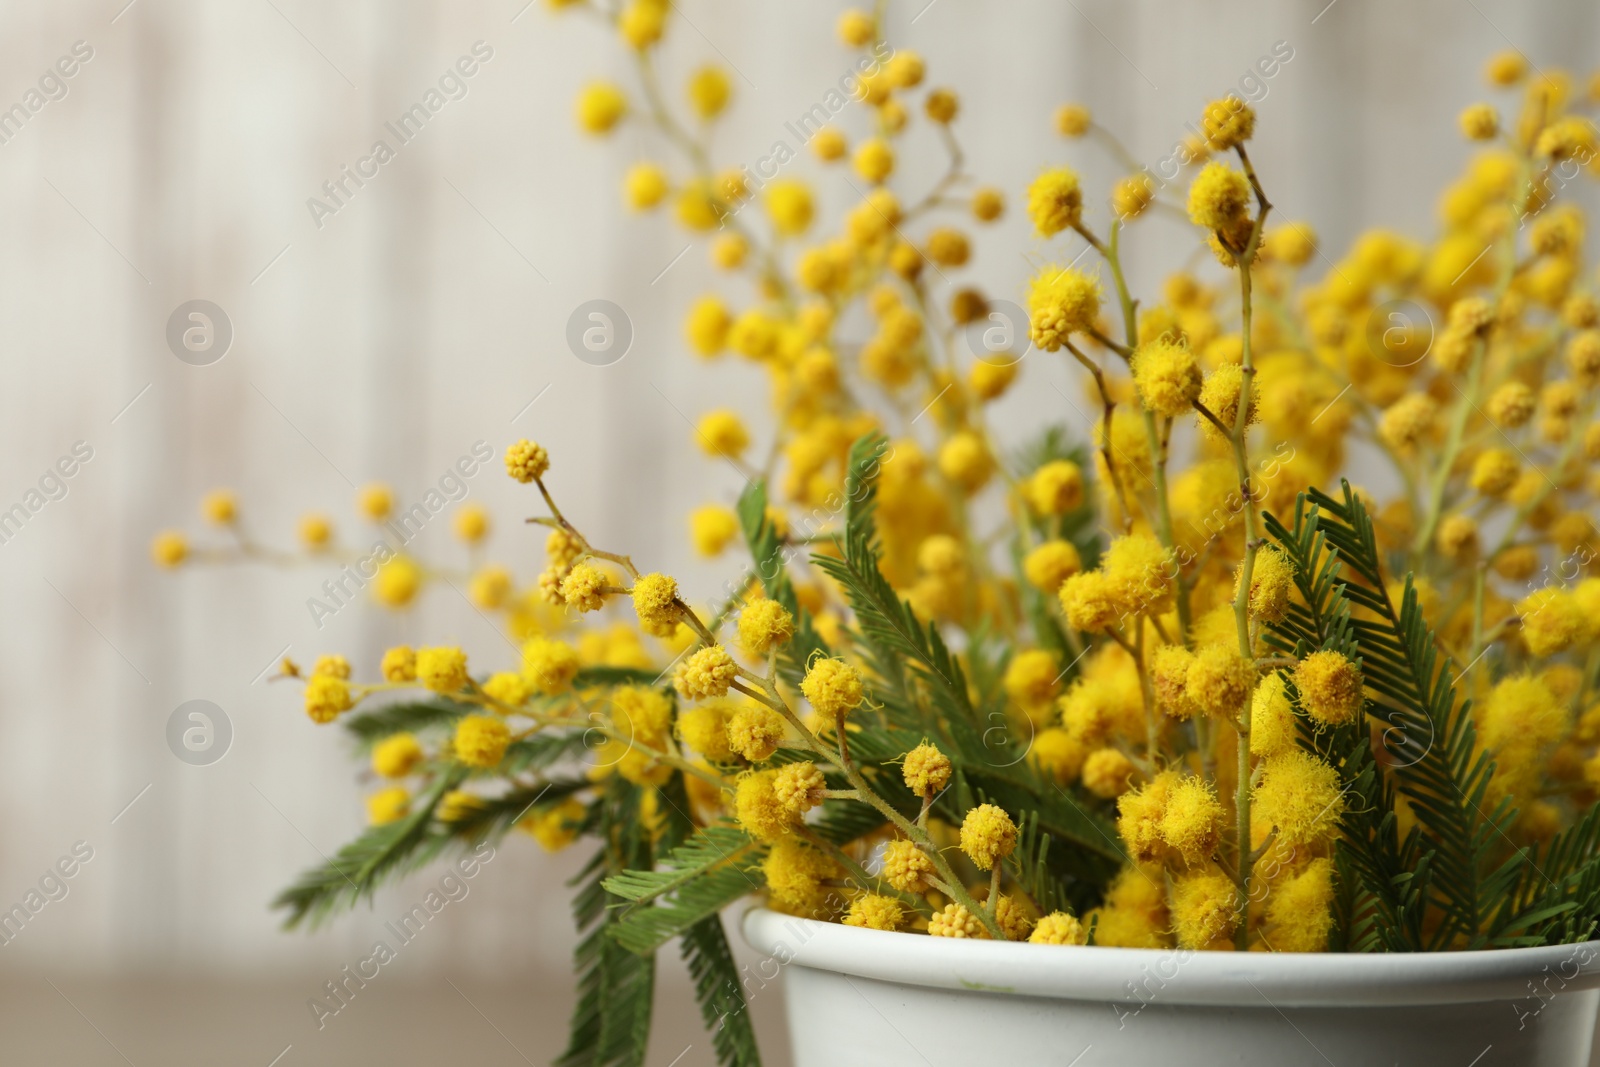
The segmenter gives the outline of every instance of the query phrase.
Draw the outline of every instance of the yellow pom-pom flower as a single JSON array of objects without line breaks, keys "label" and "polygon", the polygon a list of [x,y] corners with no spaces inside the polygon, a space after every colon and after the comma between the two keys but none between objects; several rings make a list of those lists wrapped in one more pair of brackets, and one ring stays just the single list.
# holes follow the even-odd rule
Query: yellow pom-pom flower
[{"label": "yellow pom-pom flower", "polygon": [[374,598],[383,606],[393,609],[399,609],[409,605],[421,588],[424,576],[422,570],[413,560],[405,556],[395,556],[380,565],[372,587]]},{"label": "yellow pom-pom flower", "polygon": [[1101,289],[1097,280],[1078,269],[1051,264],[1047,266],[1031,280],[1028,296],[1028,308],[1033,342],[1046,351],[1058,351],[1071,334],[1085,332],[1092,328],[1100,309]]},{"label": "yellow pom-pom flower", "polygon": [[729,749],[752,762],[760,762],[770,758],[780,745],[784,736],[785,724],[781,715],[769,708],[752,702],[741,705],[728,720],[726,728]]},{"label": "yellow pom-pom flower", "polygon": [[1204,167],[1191,184],[1188,200],[1188,214],[1195,224],[1209,230],[1230,230],[1247,216],[1251,194],[1249,184],[1244,174],[1222,163],[1212,162]]},{"label": "yellow pom-pom flower", "polygon": [[675,625],[680,616],[677,582],[669,576],[657,573],[640,576],[634,583],[630,594],[640,623],[652,631]]},{"label": "yellow pom-pom flower", "polygon": [[372,771],[383,778],[399,778],[410,774],[424,758],[423,748],[411,733],[398,733],[386,738],[373,747],[371,762]]},{"label": "yellow pom-pom flower", "polygon": [[595,82],[585,87],[579,94],[576,104],[576,114],[579,125],[585,132],[598,135],[610,132],[625,116],[628,110],[627,98],[619,87],[609,82]]},{"label": "yellow pom-pom flower", "polygon": [[546,695],[555,695],[566,691],[578,673],[581,663],[576,651],[570,646],[560,641],[541,637],[534,637],[527,641],[522,648],[522,660],[523,672],[537,691]]},{"label": "yellow pom-pom flower", "polygon": [[739,778],[736,789],[734,806],[735,816],[740,826],[760,841],[774,842],[788,834],[798,821],[798,815],[785,806],[775,793],[774,786],[778,770],[766,770],[747,773]]},{"label": "yellow pom-pom flower", "polygon": [[739,534],[739,524],[737,516],[728,508],[716,505],[707,505],[692,512],[690,518],[691,540],[697,553],[707,557],[719,555]]},{"label": "yellow pom-pom flower", "polygon": [[1028,939],[1029,943],[1051,945],[1084,945],[1087,941],[1087,932],[1077,918],[1067,913],[1058,911],[1045,916],[1038,921]]},{"label": "yellow pom-pom flower", "polygon": [[1238,891],[1232,879],[1223,871],[1212,869],[1182,876],[1174,880],[1172,889],[1171,916],[1173,930],[1181,947],[1192,949],[1203,949],[1232,934],[1239,920],[1240,903]]},{"label": "yellow pom-pom flower", "polygon": [[801,683],[801,691],[816,712],[826,720],[840,719],[861,704],[865,697],[862,676],[854,667],[837,658],[817,658],[810,665]]},{"label": "yellow pom-pom flower", "polygon": [[1187,346],[1163,338],[1140,346],[1135,352],[1132,364],[1134,382],[1144,407],[1164,417],[1176,417],[1191,411],[1193,403],[1200,395],[1203,384],[1203,375],[1197,360]]},{"label": "yellow pom-pom flower", "polygon": [[187,540],[181,532],[169,530],[159,533],[152,541],[150,550],[152,558],[158,565],[168,568],[176,568],[188,557],[189,549]]},{"label": "yellow pom-pom flower", "polygon": [[432,691],[445,694],[457,693],[465,689],[470,681],[467,671],[467,657],[461,649],[456,647],[431,647],[418,650],[416,657],[416,672],[418,681]]},{"label": "yellow pom-pom flower", "polygon": [[380,669],[385,681],[392,683],[404,683],[416,681],[416,653],[408,646],[397,646],[386,650],[381,660]]},{"label": "yellow pom-pom flower", "polygon": [[505,454],[505,465],[508,473],[514,480],[526,484],[541,478],[548,471],[550,464],[548,453],[542,446],[522,438],[509,446]]},{"label": "yellow pom-pom flower", "polygon": [[1362,710],[1364,699],[1363,683],[1359,667],[1341,653],[1330,649],[1309,654],[1295,668],[1295,682],[1300,704],[1310,718],[1323,725],[1336,726],[1355,721]]},{"label": "yellow pom-pom flower", "polygon": [[924,741],[906,754],[902,768],[903,777],[906,784],[918,798],[929,799],[944,791],[951,778],[953,769],[950,759],[932,744]]},{"label": "yellow pom-pom flower", "polygon": [[795,621],[792,615],[782,604],[770,599],[763,598],[749,602],[740,612],[737,626],[740,643],[751,655],[764,656],[789,642],[795,633]]},{"label": "yellow pom-pom flower", "polygon": [[1084,497],[1084,484],[1081,468],[1070,460],[1058,459],[1046,463],[1033,472],[1025,484],[1023,492],[1030,505],[1037,514],[1048,516],[1061,515],[1081,507]]},{"label": "yellow pom-pom flower", "polygon": [[350,709],[354,703],[349,684],[343,679],[329,675],[316,675],[307,680],[304,695],[305,708],[309,718],[322,725],[330,722],[343,712]]},{"label": "yellow pom-pom flower", "polygon": [[1013,820],[1004,810],[993,804],[981,804],[969,810],[963,821],[960,833],[960,847],[979,869],[987,871],[1013,851],[1017,840],[1017,829]]},{"label": "yellow pom-pom flower", "polygon": [[410,795],[404,787],[389,787],[368,795],[366,802],[369,824],[376,826],[392,823],[408,816],[410,808]]},{"label": "yellow pom-pom flower", "polygon": [[1027,197],[1027,212],[1038,236],[1047,238],[1077,225],[1081,220],[1083,200],[1079,176],[1069,168],[1062,167],[1047,170],[1039,175],[1029,186]]},{"label": "yellow pom-pom flower", "polygon": [[1067,579],[1082,571],[1082,562],[1078,549],[1070,542],[1059,539],[1052,539],[1041,544],[1029,552],[1023,561],[1024,576],[1031,585],[1043,592],[1050,594],[1056,593]]},{"label": "yellow pom-pom flower", "polygon": [[1252,835],[1259,839],[1275,829],[1279,843],[1288,847],[1315,845],[1326,841],[1334,835],[1346,807],[1337,769],[1308,751],[1292,750],[1268,758],[1260,764],[1258,780],[1252,791],[1251,811]]},{"label": "yellow pom-pom flower", "polygon": [[457,724],[453,739],[452,746],[456,759],[467,766],[483,768],[495,767],[500,763],[511,740],[510,730],[506,723],[498,717],[481,715],[469,715],[463,717]]},{"label": "yellow pom-pom flower", "polygon": [[974,939],[988,939],[990,935],[982,922],[962,905],[951,902],[929,920],[928,935],[939,937]]},{"label": "yellow pom-pom flower", "polygon": [[731,684],[737,676],[738,667],[726,650],[720,646],[708,646],[693,653],[681,664],[675,677],[675,685],[682,698],[695,700],[725,696]]}]

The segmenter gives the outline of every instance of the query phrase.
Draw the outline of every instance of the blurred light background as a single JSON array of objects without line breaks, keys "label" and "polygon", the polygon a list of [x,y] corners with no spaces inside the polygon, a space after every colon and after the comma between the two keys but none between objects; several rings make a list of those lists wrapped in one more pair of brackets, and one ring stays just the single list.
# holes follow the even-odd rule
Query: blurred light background
[{"label": "blurred light background", "polygon": [[[711,599],[737,564],[694,559],[684,516],[696,504],[734,501],[743,480],[693,448],[689,422],[714,405],[758,413],[766,391],[754,367],[698,364],[680,338],[685,306],[708,288],[748,302],[664,213],[632,218],[621,209],[620,174],[639,156],[676,164],[667,145],[630,123],[608,141],[580,136],[571,115],[575,91],[596,76],[636,85],[622,48],[596,19],[518,0],[50,0],[0,11],[0,108],[20,101],[77,41],[93,55],[0,144],[0,325],[6,344],[0,428],[0,509],[21,501],[57,459],[85,441],[93,457],[0,548],[6,641],[0,642],[0,906],[10,907],[80,840],[94,856],[0,954],[0,1062],[132,1064],[547,1063],[564,1042],[572,939],[564,881],[582,858],[511,840],[428,932],[320,1032],[306,1002],[437,878],[423,873],[320,932],[284,934],[267,904],[281,886],[360,831],[366,785],[343,737],[308,722],[293,689],[263,680],[277,656],[343,652],[369,677],[387,643],[460,641],[480,664],[509,661],[513,650],[457,588],[439,582],[403,617],[363,604],[316,625],[306,605],[333,567],[155,570],[146,546],[167,525],[201,532],[195,502],[209,487],[234,486],[255,536],[288,547],[301,511],[332,512],[346,544],[368,543],[352,505],[356,485],[383,479],[409,506],[480,440],[496,452],[525,435],[550,447],[557,498],[593,539],[678,576],[692,597]],[[1208,100],[1227,92],[1274,47],[1293,54],[1253,95],[1261,119],[1251,153],[1282,219],[1309,220],[1333,256],[1366,224],[1430,234],[1436,193],[1468,153],[1454,127],[1458,108],[1482,96],[1481,61],[1503,47],[1584,75],[1596,65],[1600,9],[1579,0],[1528,5],[1499,0],[1217,2],[895,0],[889,40],[928,59],[930,80],[962,94],[956,131],[978,179],[1005,188],[1013,209],[975,235],[976,259],[952,280],[1017,300],[1033,263],[1062,254],[1035,241],[1017,207],[1024,184],[1047,162],[1079,166],[1097,212],[1121,168],[1093,144],[1056,138],[1050,116],[1061,101],[1080,100],[1154,168]],[[732,70],[736,101],[714,140],[718,164],[753,163],[850,68],[832,33],[839,4],[678,0],[660,65],[677,101],[687,73],[709,60]],[[492,52],[455,98],[335,213],[315,220],[306,202],[356,161],[478,41]],[[499,519],[489,554],[531,581],[541,564],[529,492],[502,476],[497,459],[468,484]],[[1018,436],[1047,419],[1075,421],[1076,376],[1036,355],[996,422]],[[235,733],[224,760],[198,768],[173,758],[164,735],[173,708],[194,698],[223,707]],[[622,306],[635,332],[627,357],[607,367],[577,360],[564,339],[572,310],[593,298]],[[195,298],[219,304],[233,325],[231,350],[209,367],[181,363],[164,339],[171,312]],[[667,968],[652,1063],[713,1063],[680,971]],[[1136,285],[1148,292],[1196,247],[1187,226],[1158,216],[1135,223],[1129,245]],[[902,190],[920,196],[944,162],[925,125],[902,148]],[[804,154],[787,172],[816,179],[828,221],[860,194]],[[460,569],[467,559],[440,518],[416,542],[422,557]],[[755,1001],[771,1063],[786,1062],[777,986]]]}]

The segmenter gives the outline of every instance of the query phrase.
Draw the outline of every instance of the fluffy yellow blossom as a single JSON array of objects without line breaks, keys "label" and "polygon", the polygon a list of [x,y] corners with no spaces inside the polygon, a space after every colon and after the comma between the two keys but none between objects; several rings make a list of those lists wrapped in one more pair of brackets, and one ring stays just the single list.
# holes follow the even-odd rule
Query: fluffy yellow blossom
[{"label": "fluffy yellow blossom", "polygon": [[775,711],[762,705],[751,702],[739,706],[727,721],[726,730],[730,749],[749,761],[760,762],[770,758],[782,742],[785,726],[783,718]]},{"label": "fluffy yellow blossom", "polygon": [[1024,495],[1035,512],[1045,516],[1061,515],[1076,509],[1084,502],[1084,486],[1081,468],[1070,460],[1058,459],[1045,463],[1031,474],[1023,488]]},{"label": "fluffy yellow blossom", "polygon": [[675,625],[679,618],[677,582],[669,576],[657,573],[637,577],[631,591],[631,598],[641,624],[652,631]]},{"label": "fluffy yellow blossom", "polygon": [[1487,401],[1485,409],[1489,417],[1496,425],[1509,429],[1523,426],[1532,416],[1536,406],[1534,393],[1521,381],[1508,381],[1496,388]]},{"label": "fluffy yellow blossom", "polygon": [[1532,655],[1542,658],[1562,652],[1585,637],[1593,620],[1587,619],[1576,598],[1564,589],[1547,587],[1536,591],[1516,604],[1516,609],[1523,641]]},{"label": "fluffy yellow blossom", "polygon": [[827,126],[817,131],[813,136],[810,143],[813,151],[819,159],[825,162],[833,162],[843,157],[848,152],[848,144],[842,132],[833,126]]},{"label": "fluffy yellow blossom", "polygon": [[1194,401],[1200,397],[1204,375],[1188,346],[1161,339],[1139,346],[1133,357],[1132,368],[1135,385],[1145,408],[1165,417],[1176,417],[1191,411]]},{"label": "fluffy yellow blossom", "polygon": [[773,650],[782,647],[792,639],[795,631],[795,621],[793,615],[781,604],[776,601],[764,598],[749,602],[740,612],[737,627],[741,646],[753,655],[764,656]]},{"label": "fluffy yellow blossom", "polygon": [[659,205],[666,197],[669,191],[669,180],[664,170],[654,163],[642,162],[633,165],[624,177],[624,199],[629,208],[639,211],[649,210]]},{"label": "fluffy yellow blossom", "polygon": [[436,817],[443,823],[455,823],[465,821],[482,811],[486,806],[484,799],[469,791],[457,789],[448,791],[441,796],[436,812]]},{"label": "fluffy yellow blossom", "polygon": [[992,804],[981,804],[969,810],[963,821],[960,833],[960,847],[979,869],[987,871],[1014,850],[1017,838],[1017,828],[1010,816],[1002,809]]},{"label": "fluffy yellow blossom", "polygon": [[468,504],[457,510],[453,517],[452,526],[457,537],[470,544],[480,543],[488,535],[490,528],[490,519],[488,511],[480,505]]},{"label": "fluffy yellow blossom", "polygon": [[1475,103],[1462,111],[1459,117],[1459,124],[1463,134],[1469,139],[1479,141],[1492,140],[1499,131],[1499,115],[1492,105],[1485,103]]},{"label": "fluffy yellow blossom", "polygon": [[889,177],[895,167],[895,152],[883,138],[873,137],[859,145],[853,157],[853,163],[858,174],[865,180],[875,185],[883,183]]},{"label": "fluffy yellow blossom", "polygon": [[1130,759],[1116,748],[1103,748],[1090,753],[1083,763],[1081,774],[1084,787],[1097,796],[1107,799],[1115,799],[1130,788],[1136,771]]},{"label": "fluffy yellow blossom", "polygon": [[793,836],[783,836],[773,845],[762,864],[770,902],[778,909],[808,918],[829,919],[832,911],[823,882],[843,876],[844,870],[831,856]]},{"label": "fluffy yellow blossom", "polygon": [[713,64],[699,67],[692,75],[687,85],[687,91],[692,107],[700,118],[708,120],[717,116],[724,110],[731,96],[731,84],[726,72]]},{"label": "fluffy yellow blossom", "polygon": [[1153,180],[1146,174],[1140,173],[1121,178],[1112,186],[1112,210],[1117,217],[1126,220],[1140,216],[1155,200],[1156,190]]},{"label": "fluffy yellow blossom", "polygon": [[1297,221],[1284,224],[1267,231],[1263,238],[1263,248],[1267,256],[1274,261],[1297,267],[1306,265],[1317,250],[1317,235],[1309,223]]},{"label": "fluffy yellow blossom", "polygon": [[579,563],[572,568],[561,582],[560,591],[565,604],[582,612],[596,611],[604,606],[604,600],[609,584],[605,573],[591,563]]},{"label": "fluffy yellow blossom", "polygon": [[215,525],[229,525],[236,521],[238,514],[237,496],[233,491],[226,489],[218,489],[210,492],[202,499],[200,507],[202,516],[206,521]]},{"label": "fluffy yellow blossom", "polygon": [[738,671],[737,666],[726,650],[720,646],[708,646],[697,651],[686,658],[680,666],[675,677],[675,686],[681,697],[695,700],[725,696]]},{"label": "fluffy yellow blossom", "polygon": [[319,513],[307,513],[300,518],[297,524],[297,535],[302,544],[310,551],[318,551],[329,545],[333,535],[333,523],[326,515]]},{"label": "fluffy yellow blossom", "polygon": [[424,758],[423,748],[411,733],[397,733],[386,738],[374,746],[371,759],[372,770],[382,778],[399,778],[410,774]]},{"label": "fluffy yellow blossom", "polygon": [[1526,76],[1528,66],[1526,58],[1519,52],[1514,49],[1508,49],[1493,56],[1487,63],[1485,69],[1485,77],[1489,84],[1502,87],[1516,84]]},{"label": "fluffy yellow blossom", "polygon": [[1081,557],[1076,547],[1070,542],[1059,539],[1053,539],[1042,543],[1028,553],[1023,562],[1024,575],[1031,585],[1048,594],[1055,594],[1067,579],[1080,572],[1082,568]]},{"label": "fluffy yellow blossom", "polygon": [[924,799],[932,798],[945,789],[952,777],[952,763],[937,747],[925,741],[905,754],[902,770],[904,781],[913,794]]},{"label": "fluffy yellow blossom", "polygon": [[1092,115],[1088,108],[1080,104],[1068,103],[1060,106],[1055,113],[1054,122],[1057,132],[1064,137],[1075,138],[1083,136],[1092,125]]},{"label": "fluffy yellow blossom", "polygon": [[380,566],[372,586],[374,598],[382,605],[395,609],[403,608],[414,599],[423,582],[422,569],[407,556],[394,556]]},{"label": "fluffy yellow blossom", "polygon": [[888,843],[884,850],[882,876],[891,886],[904,892],[919,894],[927,892],[930,887],[928,880],[935,876],[936,870],[931,859],[911,840],[897,839]]},{"label": "fluffy yellow blossom", "polygon": [[1324,650],[1308,654],[1295,668],[1294,680],[1301,706],[1310,718],[1323,725],[1336,726],[1356,721],[1363,707],[1364,693],[1361,672],[1356,664],[1337,651]]},{"label": "fluffy yellow blossom", "polygon": [[1172,589],[1178,570],[1174,554],[1150,534],[1137,533],[1117,537],[1112,541],[1102,560],[1102,567],[1112,594],[1124,614],[1165,611],[1172,603]]},{"label": "fluffy yellow blossom", "polygon": [[1019,652],[1008,663],[1002,679],[1002,685],[1007,695],[1031,717],[1035,717],[1051,704],[1060,691],[1060,662],[1055,652],[1044,649],[1032,649]]},{"label": "fluffy yellow blossom", "polygon": [[1433,432],[1438,414],[1436,402],[1429,395],[1422,393],[1408,393],[1384,410],[1379,423],[1378,434],[1384,443],[1399,452],[1408,452],[1427,439]]},{"label": "fluffy yellow blossom", "polygon": [[482,688],[487,696],[502,705],[513,708],[520,707],[527,702],[534,692],[533,686],[526,676],[518,672],[495,672],[483,683]]},{"label": "fluffy yellow blossom", "polygon": [[706,296],[699,299],[691,308],[685,322],[685,334],[692,348],[700,355],[706,357],[715,356],[723,350],[733,319],[723,302],[715,296]]},{"label": "fluffy yellow blossom", "polygon": [[1491,448],[1480,453],[1473,462],[1470,478],[1472,488],[1486,497],[1498,497],[1506,493],[1516,482],[1521,470],[1519,460],[1507,449]]},{"label": "fluffy yellow blossom", "polygon": [[1028,939],[1029,943],[1052,945],[1085,945],[1087,940],[1087,932],[1077,918],[1067,913],[1058,911],[1045,916],[1038,921]]},{"label": "fluffy yellow blossom", "polygon": [[985,186],[975,190],[971,202],[972,213],[979,221],[992,222],[1003,214],[1005,202],[1003,192],[992,187]]},{"label": "fluffy yellow blossom", "polygon": [[[1196,420],[1203,438],[1215,442],[1225,441],[1236,425],[1243,383],[1242,368],[1236,364],[1224,363],[1211,371],[1205,378],[1198,401],[1221,425],[1221,430],[1203,415]],[[1256,419],[1256,406],[1253,394],[1246,416],[1246,426]]]},{"label": "fluffy yellow blossom", "polygon": [[1073,629],[1087,633],[1101,632],[1118,623],[1123,615],[1122,603],[1112,582],[1103,571],[1095,570],[1070,576],[1059,587],[1059,597],[1067,622]]},{"label": "fluffy yellow blossom", "polygon": [[557,852],[571,844],[577,838],[587,814],[586,808],[577,798],[569,796],[558,803],[546,806],[527,815],[518,823],[519,827],[529,834],[548,852]]},{"label": "fluffy yellow blossom", "polygon": [[1173,929],[1180,946],[1192,949],[1202,949],[1221,939],[1231,936],[1239,920],[1240,902],[1237,887],[1227,874],[1216,868],[1182,876],[1174,880],[1172,891],[1171,914]]},{"label": "fluffy yellow blossom", "polygon": [[1211,857],[1218,850],[1226,814],[1211,784],[1196,776],[1185,776],[1173,785],[1166,794],[1158,829],[1162,841],[1188,865],[1198,864]]},{"label": "fluffy yellow blossom", "polygon": [[311,676],[319,676],[323,675],[348,680],[353,672],[347,658],[341,655],[331,654],[319,657],[313,666]]},{"label": "fluffy yellow blossom", "polygon": [[467,671],[467,657],[461,649],[456,647],[431,647],[418,650],[416,656],[416,673],[418,681],[427,688],[436,692],[447,694],[459,692],[467,687],[470,680]]},{"label": "fluffy yellow blossom", "polygon": [[1170,794],[1181,778],[1175,771],[1164,771],[1140,788],[1126,792],[1119,797],[1117,828],[1132,858],[1142,863],[1165,858],[1167,845],[1161,831],[1161,824]]},{"label": "fluffy yellow blossom", "polygon": [[588,85],[579,94],[576,105],[576,114],[579,125],[586,132],[593,134],[604,134],[613,129],[627,113],[628,107],[627,99],[622,90],[610,82],[596,82]]},{"label": "fluffy yellow blossom", "polygon": [[760,841],[774,842],[788,834],[798,820],[798,815],[783,804],[773,789],[778,770],[751,771],[740,777],[737,784],[734,803],[735,815],[740,826]]},{"label": "fluffy yellow blossom", "polygon": [[514,590],[514,579],[506,568],[496,565],[491,565],[483,568],[474,574],[470,581],[468,591],[471,602],[483,610],[498,610],[504,606]]},{"label": "fluffy yellow blossom", "polygon": [[1333,925],[1334,869],[1332,859],[1316,858],[1295,874],[1274,884],[1266,902],[1265,918],[1271,929],[1271,948],[1280,952],[1324,952]]},{"label": "fluffy yellow blossom", "polygon": [[715,505],[708,505],[695,510],[690,516],[691,540],[699,555],[710,557],[720,554],[739,534],[738,518],[730,509]]},{"label": "fluffy yellow blossom", "polygon": [[392,683],[402,683],[416,681],[416,653],[408,646],[396,646],[385,651],[381,661],[380,669],[385,681]]},{"label": "fluffy yellow blossom", "polygon": [[780,180],[772,183],[765,190],[766,206],[775,230],[782,236],[796,236],[804,232],[810,225],[814,212],[814,203],[810,189],[805,183],[797,180]]},{"label": "fluffy yellow blossom", "polygon": [[1097,280],[1076,268],[1050,264],[1031,280],[1028,296],[1028,308],[1033,342],[1046,351],[1058,351],[1073,333],[1085,332],[1092,327],[1100,309],[1101,289]]},{"label": "fluffy yellow blossom", "polygon": [[548,471],[550,464],[548,453],[543,447],[525,439],[521,439],[509,446],[505,454],[505,465],[508,473],[514,480],[526,484],[541,478]]},{"label": "fluffy yellow blossom", "polygon": [[877,34],[875,21],[870,15],[857,9],[850,9],[841,14],[836,24],[836,32],[842,43],[854,47],[862,47],[872,42]]},{"label": "fluffy yellow blossom", "polygon": [[950,903],[932,917],[929,923],[928,932],[931,936],[940,937],[975,939],[988,939],[989,935],[982,922],[962,905],[955,903]]},{"label": "fluffy yellow blossom", "polygon": [[[1278,622],[1286,614],[1296,572],[1293,561],[1284,553],[1273,547],[1265,546],[1257,552],[1253,562],[1248,606],[1251,616],[1265,622]],[[1241,575],[1236,576],[1235,585],[1236,589]]]},{"label": "fluffy yellow blossom", "polygon": [[895,898],[877,894],[865,894],[853,900],[848,913],[842,921],[846,925],[875,930],[892,931],[900,929],[907,920],[904,906]]},{"label": "fluffy yellow blossom", "polygon": [[1231,95],[1209,102],[1203,111],[1201,124],[1202,132],[1214,150],[1224,151],[1235,147],[1250,139],[1253,134],[1256,116],[1253,109],[1236,95]]},{"label": "fluffy yellow blossom", "polygon": [[801,683],[801,691],[816,712],[826,720],[840,719],[861,704],[865,696],[861,675],[855,668],[841,660],[832,658],[816,658],[810,665]]},{"label": "fluffy yellow blossom", "polygon": [[307,714],[315,722],[322,724],[330,722],[342,712],[350,709],[354,703],[349,685],[344,679],[328,675],[316,675],[307,680],[304,695],[304,703]]},{"label": "fluffy yellow blossom", "polygon": [[1209,230],[1227,230],[1235,226],[1248,215],[1251,193],[1249,184],[1244,174],[1222,163],[1207,163],[1191,184],[1188,200],[1188,214],[1195,224]]},{"label": "fluffy yellow blossom", "polygon": [[1240,655],[1234,647],[1223,644],[1210,644],[1198,649],[1189,668],[1185,681],[1185,694],[1207,715],[1230,718],[1237,716],[1251,696],[1255,686],[1256,670],[1252,661]]},{"label": "fluffy yellow blossom", "polygon": [[725,701],[711,701],[685,709],[679,714],[676,725],[677,735],[683,743],[709,760],[721,763],[729,762],[734,757],[728,734],[728,723],[731,709]]},{"label": "fluffy yellow blossom", "polygon": [[151,556],[158,565],[169,568],[177,567],[187,558],[189,549],[187,540],[181,532],[169,530],[158,534],[151,543]]},{"label": "fluffy yellow blossom", "polygon": [[1195,661],[1194,652],[1181,645],[1165,645],[1157,649],[1151,659],[1150,677],[1157,705],[1165,714],[1181,720],[1189,720],[1202,710],[1188,694],[1188,674]]},{"label": "fluffy yellow blossom", "polygon": [[522,648],[522,670],[539,693],[553,695],[566,691],[578,673],[581,664],[576,652],[571,646],[559,641],[535,636],[527,641]]},{"label": "fluffy yellow blossom", "polygon": [[1325,841],[1334,834],[1346,807],[1337,769],[1313,754],[1296,749],[1268,757],[1259,766],[1259,776],[1253,789],[1251,807],[1252,835],[1258,838],[1275,829],[1278,841],[1285,846],[1313,845]]},{"label": "fluffy yellow blossom", "polygon": [[982,488],[993,474],[995,465],[993,457],[983,439],[972,431],[960,431],[945,441],[938,452],[938,465],[941,473],[953,483],[967,493],[973,493]]},{"label": "fluffy yellow blossom", "polygon": [[1264,757],[1277,755],[1295,748],[1297,743],[1297,729],[1293,706],[1288,697],[1282,674],[1274,671],[1258,685],[1252,699],[1250,750],[1252,754]]},{"label": "fluffy yellow blossom", "polygon": [[1030,184],[1027,196],[1027,212],[1038,236],[1047,238],[1077,225],[1081,219],[1083,200],[1078,174],[1069,168],[1062,167],[1045,171]]},{"label": "fluffy yellow blossom", "polygon": [[773,790],[780,803],[790,810],[802,814],[822,803],[827,785],[822,773],[810,760],[785,765],[780,768],[773,780]]},{"label": "fluffy yellow blossom", "polygon": [[494,767],[500,763],[511,740],[510,730],[506,723],[498,717],[481,715],[467,715],[457,723],[452,743],[452,747],[457,760],[469,766],[484,768]]},{"label": "fluffy yellow blossom", "polygon": [[404,787],[388,787],[369,795],[366,801],[369,823],[374,826],[390,824],[406,817],[410,810],[410,795]]}]

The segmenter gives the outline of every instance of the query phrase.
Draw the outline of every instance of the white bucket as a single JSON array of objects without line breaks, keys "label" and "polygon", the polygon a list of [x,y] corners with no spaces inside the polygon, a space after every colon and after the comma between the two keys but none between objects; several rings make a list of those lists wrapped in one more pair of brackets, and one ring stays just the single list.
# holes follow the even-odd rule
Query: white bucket
[{"label": "white bucket", "polygon": [[866,930],[786,916],[757,906],[744,913],[741,926],[747,941],[783,969],[795,1067],[1034,1067],[1212,1067],[1322,1067],[1587,1067],[1600,1001],[1600,942],[1535,948],[1419,954],[1275,954],[1048,946],[953,939]]}]

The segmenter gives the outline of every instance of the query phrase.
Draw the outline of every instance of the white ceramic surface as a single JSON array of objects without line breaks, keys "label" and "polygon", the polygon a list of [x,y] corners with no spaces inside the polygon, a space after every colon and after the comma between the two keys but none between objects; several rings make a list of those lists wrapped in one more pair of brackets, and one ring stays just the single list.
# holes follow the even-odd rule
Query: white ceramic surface
[{"label": "white ceramic surface", "polygon": [[783,973],[796,1067],[1035,1065],[1143,1067],[1281,1067],[1302,1064],[1348,1067],[1583,1067],[1588,1064],[1600,997],[1600,943],[1502,951],[1399,955],[1225,953],[1041,946],[943,939],[861,930],[751,908],[742,919],[744,937],[768,959],[750,971],[758,981]]}]

